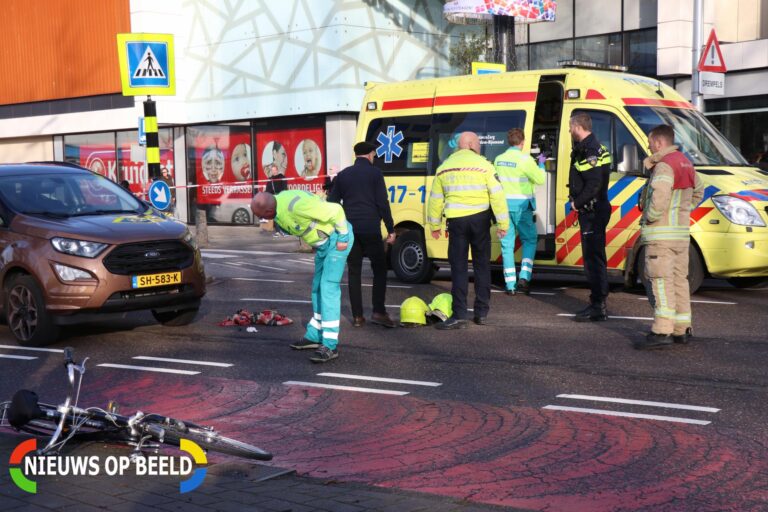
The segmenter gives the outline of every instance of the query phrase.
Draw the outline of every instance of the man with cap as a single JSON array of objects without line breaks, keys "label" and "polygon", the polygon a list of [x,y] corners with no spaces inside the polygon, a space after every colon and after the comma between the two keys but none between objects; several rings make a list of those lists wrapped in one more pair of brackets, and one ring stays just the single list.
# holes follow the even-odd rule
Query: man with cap
[{"label": "man with cap", "polygon": [[257,218],[274,219],[276,227],[291,235],[298,236],[315,250],[315,265],[312,289],[313,316],[308,323],[302,340],[291,344],[291,348],[297,350],[316,349],[315,355],[309,359],[315,363],[325,363],[338,357],[338,346],[340,327],[340,284],[348,255],[355,242],[353,231],[339,204],[328,203],[318,196],[303,190],[286,190],[275,196],[267,192],[260,192],[252,199],[251,210]]},{"label": "man with cap", "polygon": [[348,258],[348,285],[354,327],[362,327],[365,322],[363,310],[361,274],[363,257],[368,257],[373,272],[372,309],[371,323],[390,328],[396,325],[385,310],[387,270],[386,256],[383,242],[381,224],[383,220],[388,235],[386,239],[386,244],[392,244],[395,239],[394,227],[384,179],[381,171],[373,165],[376,148],[374,144],[367,142],[359,142],[353,147],[356,158],[353,165],[344,169],[337,174],[327,198],[330,202],[341,203],[347,219],[352,226],[355,234],[355,241]]}]

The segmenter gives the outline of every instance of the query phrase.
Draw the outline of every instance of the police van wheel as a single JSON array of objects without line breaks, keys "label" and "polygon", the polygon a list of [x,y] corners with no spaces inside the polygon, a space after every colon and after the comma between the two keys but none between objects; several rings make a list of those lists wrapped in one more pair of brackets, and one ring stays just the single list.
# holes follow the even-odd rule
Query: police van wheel
[{"label": "police van wheel", "polygon": [[390,261],[392,269],[400,280],[407,283],[429,283],[436,272],[437,268],[427,256],[426,245],[424,236],[420,231],[414,230],[410,230],[404,232],[398,236],[392,247],[390,254]]}]

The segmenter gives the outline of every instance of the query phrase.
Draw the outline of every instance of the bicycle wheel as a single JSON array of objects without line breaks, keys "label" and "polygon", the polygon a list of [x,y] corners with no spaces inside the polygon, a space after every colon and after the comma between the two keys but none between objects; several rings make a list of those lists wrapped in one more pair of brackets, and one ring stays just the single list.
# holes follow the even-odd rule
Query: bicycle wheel
[{"label": "bicycle wheel", "polygon": [[163,443],[179,447],[180,440],[183,438],[194,442],[206,451],[212,451],[254,460],[268,461],[272,459],[272,454],[252,445],[237,440],[222,436],[216,432],[203,429],[199,427],[194,427],[188,428],[186,432],[171,428],[165,427],[165,437]]}]

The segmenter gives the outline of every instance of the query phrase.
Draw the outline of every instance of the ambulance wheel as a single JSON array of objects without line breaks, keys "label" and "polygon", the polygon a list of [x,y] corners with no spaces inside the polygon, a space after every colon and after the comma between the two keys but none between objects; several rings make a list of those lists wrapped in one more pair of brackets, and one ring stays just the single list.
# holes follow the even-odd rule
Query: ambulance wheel
[{"label": "ambulance wheel", "polygon": [[428,257],[426,247],[424,236],[420,231],[414,230],[410,230],[404,232],[397,237],[392,247],[390,255],[390,261],[392,269],[400,280],[407,283],[426,283],[430,282],[436,272],[437,268]]},{"label": "ambulance wheel", "polygon": [[[698,250],[695,245],[691,244],[689,251],[689,268],[688,272],[689,288],[690,294],[695,293],[703,283],[705,276],[704,264]],[[636,267],[636,276],[641,285],[648,287],[645,278],[645,247],[642,247],[638,253]]]},{"label": "ambulance wheel", "polygon": [[733,286],[740,289],[747,288],[761,288],[768,287],[768,277],[740,277],[730,278],[726,281]]}]

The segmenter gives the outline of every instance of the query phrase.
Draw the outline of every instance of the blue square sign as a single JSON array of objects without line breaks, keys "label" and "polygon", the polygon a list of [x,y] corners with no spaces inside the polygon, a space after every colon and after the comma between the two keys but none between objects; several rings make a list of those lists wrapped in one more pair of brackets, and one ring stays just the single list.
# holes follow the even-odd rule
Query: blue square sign
[{"label": "blue square sign", "polygon": [[129,83],[131,87],[170,87],[168,57],[169,59],[168,44],[164,42],[131,41],[126,43],[129,74]]}]

